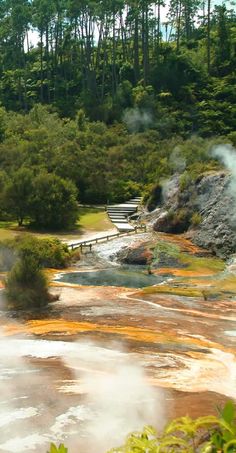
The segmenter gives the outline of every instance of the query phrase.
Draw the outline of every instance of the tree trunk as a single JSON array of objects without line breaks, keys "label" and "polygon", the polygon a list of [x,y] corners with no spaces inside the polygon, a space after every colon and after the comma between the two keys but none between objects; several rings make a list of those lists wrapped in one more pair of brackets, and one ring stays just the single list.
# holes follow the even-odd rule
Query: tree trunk
[{"label": "tree trunk", "polygon": [[208,75],[210,72],[210,67],[211,49],[210,30],[210,25],[211,27],[210,20],[211,4],[211,0],[208,0],[207,18],[207,63]]},{"label": "tree trunk", "polygon": [[40,30],[40,102],[43,102],[43,32],[44,31]]},{"label": "tree trunk", "polygon": [[180,45],[180,35],[181,21],[182,5],[182,4],[181,0],[178,2],[177,17],[177,52],[179,51]]},{"label": "tree trunk", "polygon": [[139,73],[139,30],[138,17],[138,13],[135,13],[134,33],[134,65],[135,79],[136,83],[138,82],[140,74]]}]

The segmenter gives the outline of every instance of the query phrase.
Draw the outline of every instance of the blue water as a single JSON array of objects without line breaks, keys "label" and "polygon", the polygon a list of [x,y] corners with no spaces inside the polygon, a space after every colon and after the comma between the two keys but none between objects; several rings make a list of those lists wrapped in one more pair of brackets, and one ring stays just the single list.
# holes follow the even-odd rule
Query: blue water
[{"label": "blue water", "polygon": [[146,269],[145,271],[136,270],[118,269],[109,269],[107,270],[77,272],[62,274],[56,279],[62,282],[73,284],[77,284],[87,286],[114,286],[118,287],[139,288],[155,285],[163,281],[163,277],[158,276],[153,274],[148,276]]}]

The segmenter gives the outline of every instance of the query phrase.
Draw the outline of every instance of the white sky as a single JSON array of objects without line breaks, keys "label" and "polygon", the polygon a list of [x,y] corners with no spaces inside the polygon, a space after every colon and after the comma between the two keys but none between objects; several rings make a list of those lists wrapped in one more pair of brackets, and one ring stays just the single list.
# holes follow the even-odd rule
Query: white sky
[{"label": "white sky", "polygon": [[[39,40],[39,36],[37,32],[38,31],[32,30],[28,32],[29,40],[30,45],[35,46],[36,46]],[[220,5],[224,3],[225,3],[231,8],[236,9],[235,4],[232,4],[233,2],[229,0],[213,0],[212,3],[212,7],[214,7],[216,5]],[[166,5],[165,7],[161,7],[161,18],[162,22],[165,22],[167,18],[167,16],[169,0],[166,0]]]}]

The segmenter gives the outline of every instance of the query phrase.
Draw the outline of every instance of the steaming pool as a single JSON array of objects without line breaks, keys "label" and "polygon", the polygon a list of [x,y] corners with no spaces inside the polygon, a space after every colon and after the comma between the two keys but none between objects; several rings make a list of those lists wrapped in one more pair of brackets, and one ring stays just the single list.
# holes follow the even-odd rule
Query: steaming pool
[{"label": "steaming pool", "polygon": [[57,275],[56,281],[72,284],[76,284],[86,286],[110,286],[132,288],[141,288],[156,285],[164,281],[163,277],[158,276],[153,274],[149,275],[146,270],[141,271],[136,269],[118,268],[120,269],[114,268],[116,269],[109,269],[94,271],[74,272]]},{"label": "steaming pool", "polygon": [[[15,319],[5,311],[0,312],[0,426],[1,430],[0,453],[47,453],[50,442],[65,443],[69,453],[106,453],[111,448],[121,444],[129,432],[139,430],[146,424],[154,425],[159,431],[172,418],[188,415],[194,417],[216,413],[216,406],[222,407],[228,398],[236,400],[236,342],[235,337],[236,325],[234,280],[222,280],[222,294],[219,290],[218,274],[208,276],[201,260],[198,264],[197,272],[181,268],[176,276],[165,267],[163,275],[148,275],[146,266],[120,266],[108,263],[105,246],[99,262],[90,256],[71,271],[58,273],[50,290],[59,297],[51,306],[47,313]],[[173,288],[173,293],[141,290],[146,286],[160,285],[166,282]],[[213,304],[211,298],[205,300],[201,292],[202,287],[210,291],[212,286],[218,295]],[[177,289],[185,286],[187,295],[179,295]],[[114,246],[110,243],[108,252],[113,253]]]}]

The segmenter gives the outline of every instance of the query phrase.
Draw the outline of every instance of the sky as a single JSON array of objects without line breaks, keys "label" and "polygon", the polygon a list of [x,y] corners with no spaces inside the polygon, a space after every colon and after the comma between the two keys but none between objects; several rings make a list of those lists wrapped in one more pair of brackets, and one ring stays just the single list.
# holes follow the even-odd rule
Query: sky
[{"label": "sky", "polygon": [[[30,45],[35,46],[36,46],[39,40],[39,36],[37,32],[38,31],[32,30],[28,32],[29,40]],[[216,5],[220,5],[224,3],[225,3],[228,5],[232,8],[236,9],[236,5],[232,5],[232,1],[226,0],[213,0],[212,3],[212,8]],[[161,8],[161,12],[162,22],[164,22],[167,20],[167,16],[169,0],[166,0],[166,6]]]}]

